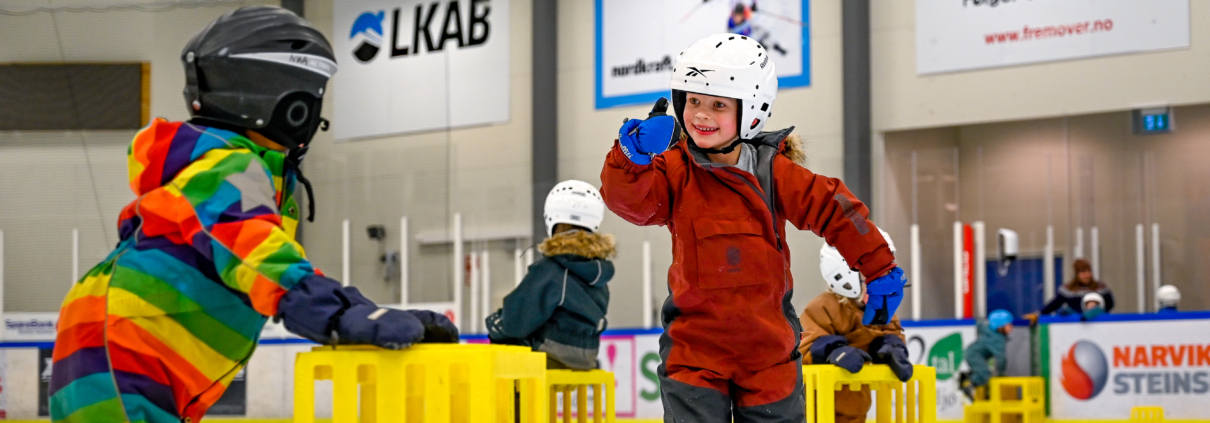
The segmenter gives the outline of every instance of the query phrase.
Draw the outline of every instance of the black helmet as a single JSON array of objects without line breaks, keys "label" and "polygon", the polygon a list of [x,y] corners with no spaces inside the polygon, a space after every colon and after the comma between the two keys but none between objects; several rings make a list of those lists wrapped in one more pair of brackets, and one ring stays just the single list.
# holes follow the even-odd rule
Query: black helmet
[{"label": "black helmet", "polygon": [[320,116],[325,85],[337,69],[332,47],[323,35],[305,20],[283,8],[264,6],[242,7],[219,17],[198,33],[186,44],[181,57],[186,72],[185,101],[194,119],[213,126],[251,129],[290,149],[291,156],[296,160],[301,159],[306,147],[323,120]]}]

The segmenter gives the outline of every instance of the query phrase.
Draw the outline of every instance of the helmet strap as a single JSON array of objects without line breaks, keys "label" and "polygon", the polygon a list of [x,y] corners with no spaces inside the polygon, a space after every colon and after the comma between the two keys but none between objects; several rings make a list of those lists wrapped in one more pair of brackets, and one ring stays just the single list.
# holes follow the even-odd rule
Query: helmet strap
[{"label": "helmet strap", "polygon": [[733,152],[745,140],[738,139],[726,147],[720,148],[702,148],[695,143],[691,137],[688,138],[690,147],[694,150],[709,154],[728,154]]}]

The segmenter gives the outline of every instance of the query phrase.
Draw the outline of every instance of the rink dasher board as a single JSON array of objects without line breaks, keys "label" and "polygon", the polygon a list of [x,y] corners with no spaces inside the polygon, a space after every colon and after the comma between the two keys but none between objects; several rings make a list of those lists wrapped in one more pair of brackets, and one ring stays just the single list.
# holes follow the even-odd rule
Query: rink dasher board
[{"label": "rink dasher board", "polygon": [[1210,419],[1210,408],[1204,405],[1210,398],[1210,313],[1183,313],[1175,315],[1114,315],[1095,322],[1049,322],[1046,326],[1045,364],[1051,417],[1058,420],[1127,419],[1131,408],[1137,406],[1163,406],[1166,419]]}]

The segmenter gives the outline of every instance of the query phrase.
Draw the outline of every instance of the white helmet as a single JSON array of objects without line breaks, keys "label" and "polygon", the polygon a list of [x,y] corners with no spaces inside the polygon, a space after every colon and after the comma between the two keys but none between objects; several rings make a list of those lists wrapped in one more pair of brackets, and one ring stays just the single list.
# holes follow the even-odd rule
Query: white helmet
[{"label": "white helmet", "polygon": [[[832,291],[846,298],[857,299],[861,297],[863,285],[860,280],[859,273],[851,268],[836,248],[825,243],[822,247],[820,253],[820,267],[822,276]],[[878,228],[892,253],[896,251],[895,247],[888,233]]]},{"label": "white helmet", "polygon": [[547,196],[544,207],[544,218],[548,236],[552,235],[554,226],[560,223],[565,223],[585,228],[593,232],[598,230],[604,216],[605,205],[599,191],[591,184],[577,180],[567,180],[556,185]]},{"label": "white helmet", "polygon": [[1156,297],[1160,307],[1173,307],[1177,306],[1181,298],[1181,295],[1178,289],[1172,285],[1163,285],[1158,288],[1156,292]]},{"label": "white helmet", "polygon": [[[778,83],[775,68],[764,47],[751,37],[735,34],[714,34],[699,40],[681,52],[675,62],[670,86],[672,91],[673,103],[677,121],[682,121],[687,92],[738,99],[740,112],[738,133],[741,139],[752,139],[760,132],[769,116],[776,96]],[[685,134],[689,133],[682,127]]]},{"label": "white helmet", "polygon": [[1105,301],[1102,295],[1095,292],[1091,292],[1083,296],[1081,303],[1082,309],[1084,305],[1089,302],[1096,302],[1101,309],[1105,308]]}]

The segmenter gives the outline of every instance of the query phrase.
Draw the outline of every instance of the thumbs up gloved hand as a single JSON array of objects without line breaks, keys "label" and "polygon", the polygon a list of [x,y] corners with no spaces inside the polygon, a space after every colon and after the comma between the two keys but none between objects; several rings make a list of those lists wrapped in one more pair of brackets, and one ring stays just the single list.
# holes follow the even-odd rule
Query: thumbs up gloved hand
[{"label": "thumbs up gloved hand", "polygon": [[668,99],[661,97],[656,103],[646,120],[634,119],[625,120],[619,131],[619,142],[622,151],[631,162],[637,165],[649,165],[654,155],[659,154],[668,149],[670,145],[680,138],[680,131],[675,119],[671,116],[666,114],[668,106]]},{"label": "thumbs up gloved hand", "polygon": [[829,335],[820,337],[813,342],[810,350],[812,362],[817,364],[828,363],[836,365],[852,373],[856,373],[861,370],[865,361],[872,359],[866,352],[848,345],[847,339],[839,335]]},{"label": "thumbs up gloved hand", "polygon": [[868,298],[864,311],[862,321],[863,325],[883,325],[888,324],[904,297],[903,290],[907,281],[901,268],[895,267],[887,274],[870,281],[867,285]]},{"label": "thumbs up gloved hand", "polygon": [[871,343],[869,348],[873,355],[873,363],[878,364],[887,364],[895,374],[898,379],[904,382],[908,381],[912,377],[914,369],[908,358],[908,354],[906,344],[897,336],[888,334],[874,339]]}]

